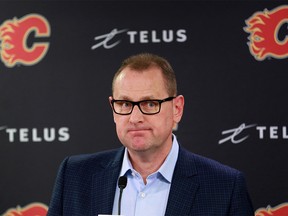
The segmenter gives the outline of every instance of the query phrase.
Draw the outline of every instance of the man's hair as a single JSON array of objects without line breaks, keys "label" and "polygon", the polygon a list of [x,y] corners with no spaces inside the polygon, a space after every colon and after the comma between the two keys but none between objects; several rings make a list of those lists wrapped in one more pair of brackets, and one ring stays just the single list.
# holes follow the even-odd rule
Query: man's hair
[{"label": "man's hair", "polygon": [[132,69],[138,72],[142,72],[147,69],[151,67],[155,67],[159,68],[162,72],[163,78],[164,78],[165,86],[170,97],[171,96],[176,96],[177,94],[177,86],[176,77],[173,69],[168,61],[162,57],[159,56],[154,54],[148,53],[141,53],[143,54],[139,54],[131,56],[124,60],[121,65],[117,72],[115,73],[112,84],[112,94],[114,91],[114,87],[115,81],[117,78],[121,73],[123,69],[128,68]]}]

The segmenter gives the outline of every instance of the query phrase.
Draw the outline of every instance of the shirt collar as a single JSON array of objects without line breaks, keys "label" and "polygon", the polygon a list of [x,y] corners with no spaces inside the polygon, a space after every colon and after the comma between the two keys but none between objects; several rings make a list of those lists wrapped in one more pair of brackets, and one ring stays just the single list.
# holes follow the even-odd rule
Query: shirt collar
[{"label": "shirt collar", "polygon": [[[160,173],[169,183],[170,181],[171,183],[174,170],[177,160],[178,156],[179,148],[178,142],[176,137],[173,133],[172,135],[173,137],[172,147],[169,153],[164,162],[156,173]],[[133,167],[128,156],[128,152],[126,147],[123,159],[122,166],[121,170],[120,175],[121,176],[131,173],[131,172],[133,169]]]}]

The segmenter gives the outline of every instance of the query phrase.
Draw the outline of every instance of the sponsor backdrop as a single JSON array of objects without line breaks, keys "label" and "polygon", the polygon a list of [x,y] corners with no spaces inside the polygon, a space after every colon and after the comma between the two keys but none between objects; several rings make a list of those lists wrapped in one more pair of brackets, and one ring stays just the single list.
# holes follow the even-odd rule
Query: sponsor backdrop
[{"label": "sponsor backdrop", "polygon": [[0,215],[46,215],[56,174],[61,161],[68,155],[94,152],[119,147],[108,99],[111,93],[111,80],[121,61],[128,56],[141,52],[150,52],[158,54],[168,59],[174,67],[179,83],[179,92],[184,95],[186,100],[184,118],[175,132],[181,144],[193,152],[212,158],[244,172],[257,215],[288,215],[288,156],[288,105],[287,100],[288,84],[288,3],[283,1],[183,1],[173,2],[155,1],[151,2],[99,1],[1,1],[0,26],[0,170]]}]

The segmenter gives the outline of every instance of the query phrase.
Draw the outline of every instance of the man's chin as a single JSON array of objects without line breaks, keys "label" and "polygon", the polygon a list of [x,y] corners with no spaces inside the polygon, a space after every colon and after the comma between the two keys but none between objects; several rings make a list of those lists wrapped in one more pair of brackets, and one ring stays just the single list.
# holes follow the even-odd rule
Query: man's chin
[{"label": "man's chin", "polygon": [[130,148],[132,150],[138,152],[144,152],[148,150],[148,147],[147,142],[143,141],[145,140],[139,139],[135,140],[135,138],[132,143],[129,144],[128,149]]}]

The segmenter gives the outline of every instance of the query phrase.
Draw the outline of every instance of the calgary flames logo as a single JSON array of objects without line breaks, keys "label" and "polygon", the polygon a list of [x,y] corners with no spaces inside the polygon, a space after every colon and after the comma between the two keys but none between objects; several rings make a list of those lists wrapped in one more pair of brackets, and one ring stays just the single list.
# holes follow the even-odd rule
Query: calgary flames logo
[{"label": "calgary flames logo", "polygon": [[18,206],[16,209],[9,209],[9,210],[5,212],[3,216],[46,216],[48,211],[48,207],[46,205],[39,203],[32,203],[22,208]]},{"label": "calgary flames logo", "polygon": [[279,38],[279,30],[283,25],[288,23],[288,6],[281,6],[269,12],[266,8],[263,12],[258,12],[256,13],[246,21],[247,27],[243,29],[248,33],[250,33],[250,38],[249,36],[250,43],[248,43],[250,52],[257,60],[261,61],[270,56],[271,57],[282,59],[288,57],[288,36],[281,40]]},{"label": "calgary flames logo", "polygon": [[255,212],[255,216],[283,216],[288,215],[288,203],[285,203],[281,204],[273,208],[272,209],[269,205],[265,210],[265,208],[261,208],[259,209]]},{"label": "calgary flames logo", "polygon": [[39,62],[44,57],[48,50],[49,43],[45,42],[33,42],[31,46],[28,47],[27,43],[28,41],[28,36],[34,31],[34,38],[49,37],[50,35],[50,28],[49,24],[45,18],[39,15],[35,14],[30,14],[25,16],[20,19],[15,18],[12,20],[8,20],[3,23],[0,27],[0,54],[2,62],[8,67],[13,67],[17,64],[29,65],[33,65]]}]

